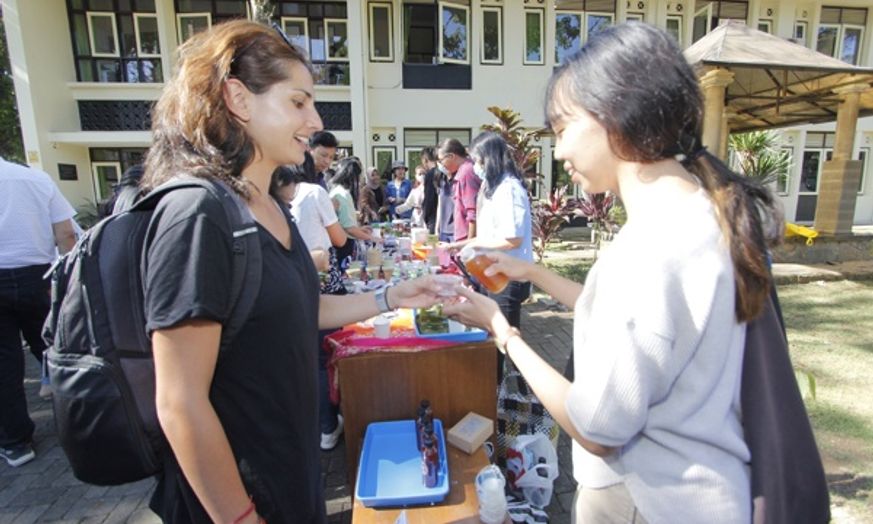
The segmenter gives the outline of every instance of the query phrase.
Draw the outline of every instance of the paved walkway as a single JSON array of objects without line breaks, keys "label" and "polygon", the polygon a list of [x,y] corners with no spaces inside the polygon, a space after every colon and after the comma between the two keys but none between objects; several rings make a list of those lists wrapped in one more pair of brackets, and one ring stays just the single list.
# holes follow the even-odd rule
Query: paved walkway
[{"label": "paved walkway", "polygon": [[[58,523],[103,524],[115,523],[148,524],[160,521],[147,507],[155,483],[151,479],[128,485],[112,487],[89,486],[75,479],[59,445],[55,432],[50,403],[38,397],[39,381],[39,365],[26,353],[27,370],[26,387],[30,413],[36,424],[35,438],[36,460],[18,468],[9,467],[4,461],[0,461],[0,524]],[[541,354],[558,369],[563,369],[570,352],[571,328],[571,314],[564,312],[552,311],[542,305],[534,304],[524,308],[523,327],[527,338]],[[324,485],[330,523],[349,523],[351,519],[351,489],[345,485],[346,469],[343,443],[330,453],[322,453],[322,480]],[[569,523],[569,510],[575,488],[570,471],[570,442],[562,433],[559,449],[560,475],[557,479],[552,504],[547,508],[553,523]]]}]

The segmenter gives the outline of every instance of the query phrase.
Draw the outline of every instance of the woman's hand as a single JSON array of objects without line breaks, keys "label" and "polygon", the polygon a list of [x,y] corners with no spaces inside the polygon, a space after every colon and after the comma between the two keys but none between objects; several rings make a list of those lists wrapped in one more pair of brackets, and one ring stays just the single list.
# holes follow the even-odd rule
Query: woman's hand
[{"label": "woman's hand", "polygon": [[486,256],[493,261],[492,265],[486,268],[484,272],[486,276],[493,276],[499,273],[506,275],[510,280],[515,281],[526,282],[530,280],[532,271],[535,267],[533,263],[522,260],[502,252],[496,250],[486,251]]},{"label": "woman's hand", "polygon": [[390,288],[387,296],[390,308],[427,308],[439,302],[441,298],[438,294],[440,287],[431,276],[425,276],[413,280],[405,281]]},{"label": "woman's hand", "polygon": [[457,291],[459,299],[452,303],[448,303],[443,306],[443,313],[451,318],[469,326],[475,326],[489,331],[492,335],[502,333],[508,329],[509,325],[496,302],[492,299],[462,286],[457,286]]}]

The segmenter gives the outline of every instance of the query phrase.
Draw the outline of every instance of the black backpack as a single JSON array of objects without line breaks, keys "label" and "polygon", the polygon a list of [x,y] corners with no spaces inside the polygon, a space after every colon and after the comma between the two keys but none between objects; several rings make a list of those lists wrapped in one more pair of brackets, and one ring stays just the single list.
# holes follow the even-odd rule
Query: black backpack
[{"label": "black backpack", "polygon": [[53,390],[54,416],[61,445],[72,466],[75,477],[84,482],[100,485],[115,485],[136,481],[160,472],[168,446],[156,416],[154,366],[150,340],[145,331],[144,294],[141,268],[145,253],[145,237],[156,206],[162,197],[175,189],[197,187],[209,192],[223,203],[233,235],[233,280],[229,283],[234,306],[229,320],[223,325],[221,348],[225,348],[247,319],[259,290],[262,269],[260,244],[254,219],[244,202],[223,183],[199,178],[186,177],[174,180],[153,190],[130,209],[104,219],[84,234],[73,250],[60,259],[52,269],[52,305],[43,333],[48,343],[47,368]]}]

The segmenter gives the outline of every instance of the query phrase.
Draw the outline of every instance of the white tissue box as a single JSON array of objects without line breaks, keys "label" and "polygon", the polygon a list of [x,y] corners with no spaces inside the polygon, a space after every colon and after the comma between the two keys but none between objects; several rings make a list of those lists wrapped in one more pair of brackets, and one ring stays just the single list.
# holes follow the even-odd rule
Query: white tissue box
[{"label": "white tissue box", "polygon": [[494,424],[492,420],[473,412],[470,412],[448,431],[447,439],[449,443],[460,449],[468,454],[472,454],[476,450],[493,434]]}]

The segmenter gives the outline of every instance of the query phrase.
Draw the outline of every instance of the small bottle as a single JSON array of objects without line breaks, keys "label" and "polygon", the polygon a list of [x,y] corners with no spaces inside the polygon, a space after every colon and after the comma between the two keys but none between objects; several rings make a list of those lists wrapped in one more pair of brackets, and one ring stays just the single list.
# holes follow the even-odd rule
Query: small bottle
[{"label": "small bottle", "polygon": [[422,476],[424,487],[431,488],[437,486],[439,465],[439,453],[434,434],[432,428],[426,428],[423,436],[422,461]]},{"label": "small bottle", "polygon": [[416,421],[416,426],[417,448],[420,451],[423,447],[423,432],[428,422],[432,423],[432,412],[429,400],[423,399],[420,403],[417,414]]},{"label": "small bottle", "polygon": [[382,265],[379,266],[378,275],[378,279],[382,280],[386,280],[386,278],[384,270]]},{"label": "small bottle", "polygon": [[360,270],[359,278],[362,282],[366,282],[365,283],[369,281],[369,275],[367,270],[363,265]]}]

